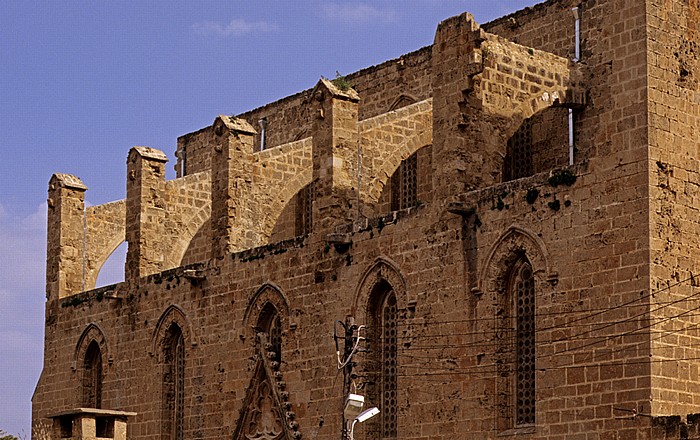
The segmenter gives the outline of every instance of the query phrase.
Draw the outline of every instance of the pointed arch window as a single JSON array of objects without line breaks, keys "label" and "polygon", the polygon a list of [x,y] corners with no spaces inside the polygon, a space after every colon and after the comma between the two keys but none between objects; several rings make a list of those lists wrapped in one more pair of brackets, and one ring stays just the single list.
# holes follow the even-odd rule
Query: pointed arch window
[{"label": "pointed arch window", "polygon": [[370,314],[372,321],[372,334],[370,342],[370,347],[374,353],[375,379],[373,383],[371,395],[374,401],[379,403],[381,410],[375,430],[380,434],[379,439],[393,439],[397,437],[398,408],[397,397],[397,371],[398,367],[397,352],[397,332],[398,314],[396,294],[389,284],[383,281],[374,290],[372,304],[370,310]]},{"label": "pointed arch window", "polygon": [[259,318],[256,330],[267,334],[268,341],[271,345],[271,349],[275,354],[273,360],[279,362],[282,360],[282,339],[281,318],[276,308],[269,302],[264,306]]},{"label": "pointed arch window", "polygon": [[163,421],[162,438],[169,440],[184,440],[184,386],[185,352],[184,336],[181,329],[177,324],[173,323],[168,330],[163,346]]},{"label": "pointed arch window", "polygon": [[513,268],[509,288],[515,314],[515,344],[514,399],[515,412],[514,416],[516,426],[535,424],[536,395],[535,376],[536,351],[535,328],[535,283],[531,265],[525,259],[521,259]]},{"label": "pointed arch window", "polygon": [[94,340],[88,345],[85,355],[83,365],[83,382],[82,386],[83,392],[82,403],[84,407],[91,408],[101,408],[102,380],[102,357],[100,348],[98,342]]},{"label": "pointed arch window", "polygon": [[391,177],[391,211],[406,209],[415,206],[417,202],[417,153],[414,153],[402,162],[397,170]]}]

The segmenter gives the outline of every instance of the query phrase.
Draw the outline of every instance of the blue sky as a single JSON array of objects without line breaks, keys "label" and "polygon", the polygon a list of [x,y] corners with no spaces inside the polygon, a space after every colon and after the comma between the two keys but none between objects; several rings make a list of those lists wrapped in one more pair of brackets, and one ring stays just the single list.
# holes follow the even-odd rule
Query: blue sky
[{"label": "blue sky", "polygon": [[[343,1],[141,0],[43,1],[3,0],[0,4],[0,151],[7,153],[0,162],[0,326],[0,429],[17,434],[30,431],[30,399],[42,365],[45,276],[46,192],[48,180],[54,171],[78,175],[89,188],[85,199],[92,205],[125,198],[125,158],[130,146],[145,145],[163,150],[170,158],[168,178],[173,178],[174,152],[177,137],[211,124],[218,113],[236,114],[314,86],[321,76],[334,77],[336,71],[347,74],[431,44],[439,21],[468,10],[482,23],[533,4],[537,0],[407,0]],[[100,277],[102,284],[121,279],[119,255]]]}]

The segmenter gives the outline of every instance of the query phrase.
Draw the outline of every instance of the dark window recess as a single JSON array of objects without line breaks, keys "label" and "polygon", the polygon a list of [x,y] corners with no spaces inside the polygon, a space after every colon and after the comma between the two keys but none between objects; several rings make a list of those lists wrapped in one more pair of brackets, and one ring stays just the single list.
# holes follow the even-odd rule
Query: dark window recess
[{"label": "dark window recess", "polygon": [[163,380],[163,421],[162,438],[169,440],[184,440],[184,381],[185,359],[185,349],[184,338],[181,329],[174,323],[168,331],[168,335],[164,347]]},{"label": "dark window recess", "polygon": [[100,348],[98,342],[93,340],[89,345],[85,353],[83,375],[83,406],[87,408],[101,408],[102,376],[102,361]]},{"label": "dark window recess", "polygon": [[506,155],[504,159],[503,176],[503,181],[509,181],[529,176],[533,174],[533,161],[532,152],[533,148],[532,135],[532,121],[528,118],[520,127],[512,137],[508,141]]},{"label": "dark window recess", "polygon": [[402,161],[397,171],[391,176],[391,210],[393,211],[410,208],[416,205],[417,201],[417,154],[415,153]]},{"label": "dark window recess", "polygon": [[312,208],[314,184],[312,182],[301,189],[297,195],[296,211],[295,216],[295,235],[299,236],[309,234],[312,230]]},{"label": "dark window recess", "polygon": [[535,341],[535,294],[534,279],[531,266],[524,262],[517,270],[513,282],[514,297],[516,310],[516,375],[515,379],[516,401],[516,425],[535,424]]}]

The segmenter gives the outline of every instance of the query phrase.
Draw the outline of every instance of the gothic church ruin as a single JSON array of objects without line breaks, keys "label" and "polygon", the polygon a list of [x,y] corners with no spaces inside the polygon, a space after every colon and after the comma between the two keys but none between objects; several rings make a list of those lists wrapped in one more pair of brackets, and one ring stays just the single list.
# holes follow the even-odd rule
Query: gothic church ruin
[{"label": "gothic church ruin", "polygon": [[[33,425],[55,439],[337,439],[341,435],[358,439],[545,439],[549,440],[688,439],[700,437],[700,105],[700,2],[696,0],[552,0],[480,26],[467,12],[439,23],[431,46],[335,80],[322,79],[312,88],[240,115],[215,117],[212,125],[178,138],[175,180],[165,181],[166,155],[150,147],[133,147],[127,155],[126,200],[85,208],[86,185],[76,176],[56,173],[49,182],[45,363],[33,399]],[[124,282],[95,289],[99,269],[121,242],[128,242]],[[380,413],[365,421],[344,410],[349,394],[359,395]]]}]

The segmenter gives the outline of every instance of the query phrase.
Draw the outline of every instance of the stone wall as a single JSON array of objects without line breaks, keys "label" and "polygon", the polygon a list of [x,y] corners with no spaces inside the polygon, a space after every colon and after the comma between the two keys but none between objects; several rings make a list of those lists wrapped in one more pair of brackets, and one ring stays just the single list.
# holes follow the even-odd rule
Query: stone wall
[{"label": "stone wall", "polygon": [[698,21],[700,14],[697,1],[650,1],[647,10],[648,45],[644,54],[647,58],[649,146],[648,150],[649,218],[651,258],[651,288],[657,292],[651,303],[653,330],[651,341],[653,357],[652,370],[654,414],[665,415],[695,413],[700,400],[700,369],[697,360],[700,356],[697,311],[698,280],[694,278],[700,269],[698,229],[700,225],[698,197],[699,193],[698,131],[700,111],[700,90],[697,79],[700,74],[699,56],[700,32]]},{"label": "stone wall", "polygon": [[[395,344],[397,438],[428,439],[467,438],[561,440],[686,438],[696,430],[694,417],[658,417],[691,413],[700,398],[695,298],[697,263],[695,110],[694,2],[675,0],[590,0],[580,3],[583,59],[573,64],[573,0],[553,0],[480,27],[468,13],[440,23],[433,46],[347,77],[354,89],[323,79],[312,89],[237,117],[219,116],[212,126],[181,138],[177,151],[187,150],[185,176],[169,183],[160,178],[163,158],[153,150],[131,150],[125,216],[131,255],[125,284],[80,293],[75,277],[79,271],[84,185],[74,176],[56,175],[50,185],[45,366],[32,403],[37,425],[54,409],[80,406],[81,364],[87,344],[97,340],[103,355],[103,405],[137,413],[129,422],[129,438],[160,439],[166,407],[164,343],[169,326],[176,324],[184,336],[184,438],[245,438],[246,428],[258,429],[256,397],[272,399],[266,415],[273,436],[337,439],[345,384],[341,384],[332,324],[339,320],[364,325],[363,349],[353,358],[354,387],[377,406],[381,348]],[[533,276],[534,423],[517,423],[521,334],[514,271],[517,262],[529,265]],[[503,164],[509,138],[530,118],[533,125],[537,163],[535,174],[503,183]],[[422,204],[389,213],[388,181],[403,161],[415,152],[419,156],[417,182]],[[396,334],[382,337],[371,314],[383,288],[396,295]],[[295,195],[313,181],[313,230],[295,238]],[[270,307],[280,314],[280,354],[265,336],[262,324]],[[571,108],[575,117],[575,164],[567,167],[566,118]],[[257,119],[268,115],[268,150],[256,151]],[[356,430],[356,438],[376,438],[383,415]],[[95,223],[119,207],[119,203],[89,211]],[[118,221],[105,226],[116,237]]]}]

